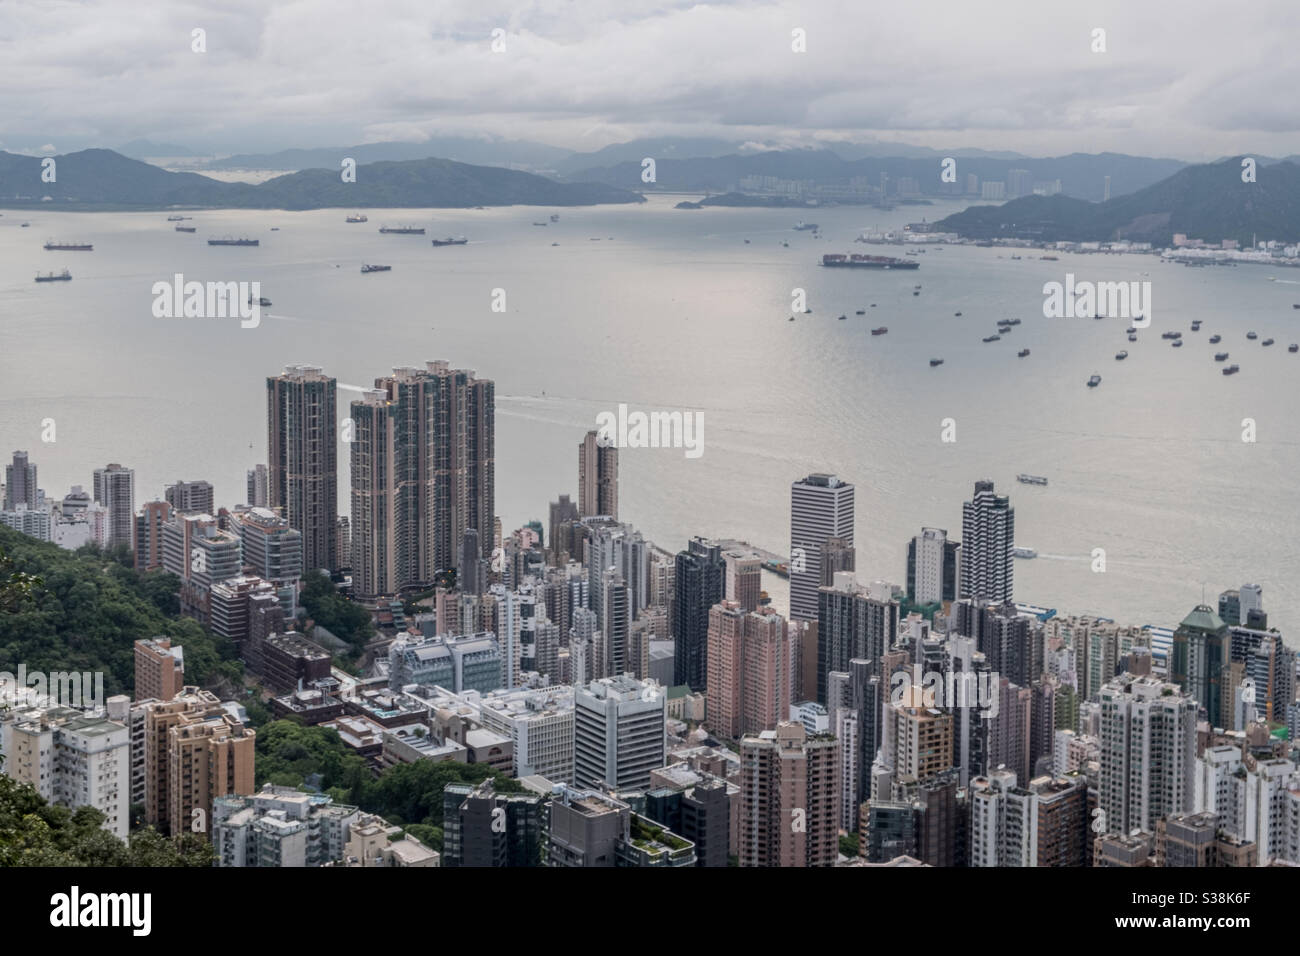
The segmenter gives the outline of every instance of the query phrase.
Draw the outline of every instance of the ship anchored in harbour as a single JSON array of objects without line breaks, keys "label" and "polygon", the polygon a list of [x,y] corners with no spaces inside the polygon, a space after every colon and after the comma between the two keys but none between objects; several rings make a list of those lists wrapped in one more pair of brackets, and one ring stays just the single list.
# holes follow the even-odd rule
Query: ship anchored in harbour
[{"label": "ship anchored in harbour", "polygon": [[919,262],[891,257],[856,254],[827,254],[822,257],[821,265],[827,267],[837,267],[879,269],[907,269],[914,270],[919,268]]}]

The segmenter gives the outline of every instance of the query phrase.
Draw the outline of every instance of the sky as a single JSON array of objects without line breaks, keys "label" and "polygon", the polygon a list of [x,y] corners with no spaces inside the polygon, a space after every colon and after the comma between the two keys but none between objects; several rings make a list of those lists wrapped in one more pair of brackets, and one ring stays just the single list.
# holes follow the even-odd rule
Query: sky
[{"label": "sky", "polygon": [[[532,140],[583,152],[644,136],[712,136],[785,145],[884,140],[934,147],[1012,150],[1036,156],[1112,151],[1196,161],[1249,152],[1272,156],[1300,153],[1300,112],[1293,107],[1300,81],[1300,6],[1295,0],[1090,2],[938,0],[694,3],[687,0],[223,0],[222,4],[126,0],[108,2],[0,0],[0,150],[60,152],[145,138],[219,154],[460,135]],[[204,30],[205,52],[193,50],[195,29]],[[1104,30],[1105,52],[1094,52],[1097,29]],[[794,31],[803,31],[805,52],[796,52]]]}]

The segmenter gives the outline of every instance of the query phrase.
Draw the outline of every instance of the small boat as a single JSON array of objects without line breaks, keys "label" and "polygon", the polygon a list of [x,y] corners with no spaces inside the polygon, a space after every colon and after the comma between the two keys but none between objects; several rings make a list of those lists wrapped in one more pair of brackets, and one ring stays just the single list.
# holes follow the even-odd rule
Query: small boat
[{"label": "small boat", "polygon": [[[559,214],[551,214],[549,217],[549,221],[553,223],[558,222],[560,218]],[[482,206],[478,208],[483,208]]]},{"label": "small boat", "polygon": [[448,237],[443,239],[435,239],[431,240],[431,244],[435,247],[461,245],[467,244],[468,240],[464,237]]},{"label": "small boat", "polygon": [[847,319],[847,315],[845,314],[841,314],[838,318],[838,320],[843,321]]},{"label": "small boat", "polygon": [[1288,351],[1292,353],[1300,352],[1300,344],[1293,343],[1288,346]]},{"label": "small boat", "polygon": [[543,227],[548,226],[548,222],[544,221],[535,221],[531,223],[534,226],[539,226]]},{"label": "small boat", "polygon": [[1222,369],[1222,374],[1226,375],[1230,375],[1235,374],[1239,371],[1239,365],[1233,364]]},{"label": "small boat", "polygon": [[789,244],[788,242],[784,241],[783,240],[782,245],[783,247],[788,248]]},{"label": "small boat", "polygon": [[21,229],[22,228],[28,228],[30,225],[30,223],[25,221],[20,224]]},{"label": "small boat", "polygon": [[1169,340],[1178,340],[1182,337],[1180,332],[1172,332],[1168,332],[1162,333],[1162,338]]},{"label": "small boat", "polygon": [[1123,360],[1128,357],[1128,353],[1126,350],[1122,350],[1116,354],[1115,357],[1116,360]]},{"label": "small boat", "polygon": [[865,315],[865,310],[861,309],[857,310],[856,310],[855,314],[858,315]]},{"label": "small boat", "polygon": [[1261,344],[1263,346],[1270,346],[1274,344],[1274,339],[1270,337],[1262,341]]},{"label": "small boat", "polygon": [[167,217],[167,221],[172,222],[176,222],[188,220],[192,218],[192,217],[181,215],[170,215]]},{"label": "small boat", "polygon": [[1009,257],[1012,261],[1017,261],[1021,260],[1022,256],[1013,255]]},{"label": "small boat", "polygon": [[363,223],[368,222],[368,217],[360,213],[356,213],[346,217],[345,222],[348,223]]},{"label": "small boat", "polygon": [[279,227],[271,227],[269,231],[280,231]]},{"label": "small boat", "polygon": [[1002,336],[995,334],[994,335],[986,336],[981,340],[985,343],[989,343],[999,341]]},{"label": "small boat", "polygon": [[933,358],[929,360],[930,367],[935,367],[943,364],[944,359],[940,358]]},{"label": "small boat", "polygon": [[391,265],[381,265],[363,264],[360,270],[362,274],[377,272],[391,271]]},{"label": "small boat", "polygon": [[1012,548],[1012,555],[1014,558],[1027,559],[1037,558],[1037,551],[1031,548],[1019,547]]},{"label": "small boat", "polygon": [[912,294],[915,296],[919,296],[921,292],[914,290]]},{"label": "small boat", "polygon": [[1006,320],[1009,325],[1013,326],[1017,326],[1021,324],[1022,320],[1018,318],[1014,318],[1012,319]]},{"label": "small boat", "polygon": [[37,274],[34,281],[39,282],[70,281],[72,277],[69,271],[66,269],[57,274],[52,272],[44,275]]},{"label": "small boat", "polygon": [[[268,307],[272,305],[271,299],[264,297],[259,297],[257,304],[261,307]],[[248,304],[252,305],[254,300],[251,295],[248,300]]]},{"label": "small boat", "polygon": [[919,290],[923,288],[921,284],[917,284],[913,286],[915,290]]},{"label": "small boat", "polygon": [[1127,337],[1128,341],[1133,342],[1137,342],[1137,336],[1135,332],[1130,332]]},{"label": "small boat", "polygon": [[177,224],[174,228],[174,231],[184,233],[196,233],[196,227],[192,226],[186,226]]},{"label": "small boat", "polygon": [[796,320],[795,319],[794,315],[791,315],[788,320],[788,321],[792,322]]},{"label": "small boat", "polygon": [[1253,331],[1249,331],[1246,336],[1248,340],[1254,340],[1258,338],[1257,333]]},{"label": "small boat", "polygon": [[886,334],[888,330],[887,327],[882,326],[871,330],[871,335],[876,336]]},{"label": "small boat", "polygon": [[958,311],[954,313],[955,317],[961,317],[963,313],[960,311]]},{"label": "small boat", "polygon": [[558,242],[554,242],[550,244],[552,247],[556,247],[560,245]]},{"label": "small boat", "polygon": [[749,239],[745,239],[744,242],[744,244],[750,244],[750,240]]},{"label": "small boat", "polygon": [[1059,257],[1055,256],[1050,256],[1046,255],[1040,257],[1040,261],[1059,261]]},{"label": "small boat", "polygon": [[1100,384],[1101,380],[1101,376],[1097,374],[1093,374],[1087,382],[1088,387],[1096,387]]},{"label": "small boat", "polygon": [[1209,340],[1210,344],[1218,344],[1221,340],[1221,335],[1217,334],[1211,336]]},{"label": "small boat", "polygon": [[1293,303],[1293,309],[1295,309],[1300,310],[1300,303]]},{"label": "small boat", "polygon": [[1030,355],[1030,350],[1027,348],[1021,350],[1017,353],[1020,358],[1026,357]]},{"label": "small boat", "polygon": [[1181,339],[1177,339],[1172,342],[1172,346],[1176,348],[1178,347],[1182,347],[1184,343]]},{"label": "small boat", "polygon": [[1191,331],[1199,331],[1201,326],[1201,320],[1194,320],[1191,324]]},{"label": "small boat", "polygon": [[1227,360],[1229,356],[1229,352],[1219,352],[1215,354],[1214,359],[1217,362],[1221,362]]},{"label": "small boat", "polygon": [[1044,486],[1048,485],[1048,479],[1045,477],[1027,474],[1017,474],[1017,480],[1022,483]]},{"label": "small boat", "polygon": [[876,307],[876,303],[871,303],[870,306],[871,308],[875,308]]}]

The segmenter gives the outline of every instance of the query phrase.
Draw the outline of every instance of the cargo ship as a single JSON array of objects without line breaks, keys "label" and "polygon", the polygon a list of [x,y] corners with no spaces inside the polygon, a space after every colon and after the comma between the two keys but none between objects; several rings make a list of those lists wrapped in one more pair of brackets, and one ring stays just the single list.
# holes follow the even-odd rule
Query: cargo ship
[{"label": "cargo ship", "polygon": [[220,238],[213,238],[206,241],[209,246],[260,246],[260,240],[256,239],[250,239],[245,237],[239,238],[233,238],[228,236]]},{"label": "cargo ship", "polygon": [[982,342],[987,343],[995,342],[1000,340],[1001,336],[996,334],[987,336],[982,339]]},{"label": "cargo ship", "polygon": [[363,223],[368,222],[368,217],[363,214],[356,213],[346,217],[345,222],[348,223]]},{"label": "cargo ship", "polygon": [[464,237],[448,237],[443,239],[435,239],[431,240],[432,246],[437,247],[443,246],[464,245],[469,241]]},{"label": "cargo ship", "polygon": [[386,226],[381,226],[379,230],[380,234],[422,235],[425,234],[425,227],[405,226],[392,227]]},{"label": "cargo ship", "polygon": [[196,227],[190,226],[178,225],[174,227],[176,232],[189,233],[196,233]]},{"label": "cargo ship", "polygon": [[363,264],[360,271],[363,274],[374,272],[378,272],[391,271],[392,266],[386,265],[379,265]]},{"label": "cargo ship", "polygon": [[89,243],[75,242],[56,242],[52,240],[48,240],[44,245],[44,250],[55,251],[93,251],[93,244]]},{"label": "cargo ship", "polygon": [[34,281],[39,282],[70,281],[72,277],[69,271],[65,269],[62,273],[56,274],[51,272],[44,275],[37,274]]},{"label": "cargo ship", "polygon": [[919,262],[910,261],[891,257],[856,254],[827,254],[822,257],[822,265],[828,267],[870,268],[877,269],[909,269],[914,270],[919,268]]},{"label": "cargo ship", "polygon": [[1048,485],[1048,480],[1046,477],[1027,474],[1017,474],[1017,480],[1021,483],[1044,486]]}]

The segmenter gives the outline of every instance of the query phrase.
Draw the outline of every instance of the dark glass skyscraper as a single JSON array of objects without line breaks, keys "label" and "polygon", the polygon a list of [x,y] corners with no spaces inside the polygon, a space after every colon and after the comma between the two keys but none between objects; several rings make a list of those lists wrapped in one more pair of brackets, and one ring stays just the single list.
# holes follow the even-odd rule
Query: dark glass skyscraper
[{"label": "dark glass skyscraper", "polygon": [[337,557],[337,440],[336,380],[314,365],[287,366],[281,375],[267,378],[269,501],[271,509],[279,509],[292,527],[303,534],[303,570],[334,569]]},{"label": "dark glass skyscraper", "polygon": [[688,684],[694,692],[706,690],[707,660],[707,640],[710,609],[723,599],[725,587],[725,565],[720,546],[698,537],[689,542],[687,550],[677,553],[675,567],[675,592],[673,614],[675,652],[674,667],[674,682],[678,685]]}]

